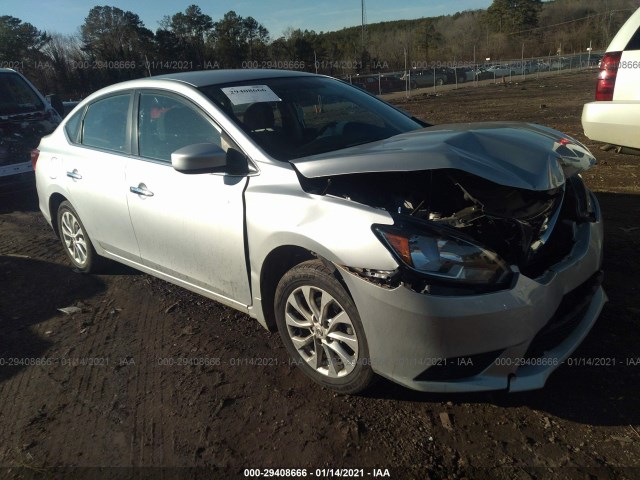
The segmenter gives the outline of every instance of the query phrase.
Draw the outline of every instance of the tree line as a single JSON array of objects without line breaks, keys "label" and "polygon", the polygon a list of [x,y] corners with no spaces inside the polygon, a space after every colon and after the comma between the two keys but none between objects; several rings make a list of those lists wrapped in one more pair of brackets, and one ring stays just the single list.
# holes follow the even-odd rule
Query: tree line
[{"label": "tree line", "polygon": [[0,67],[12,67],[22,71],[44,92],[56,92],[68,97],[79,98],[103,86],[124,80],[177,71],[225,68],[278,68],[302,70],[338,76],[402,70],[415,64],[483,62],[487,57],[495,61],[503,59],[567,54],[585,51],[590,44],[594,51],[604,49],[620,26],[640,4],[640,0],[607,0],[606,5],[590,0],[494,0],[489,9],[466,11],[444,16],[385,22],[328,32],[290,28],[274,39],[265,26],[251,16],[244,18],[232,10],[216,21],[195,5],[163,18],[155,32],[146,27],[137,14],[111,6],[96,6],[91,9],[75,36],[45,32],[12,16],[0,16]]}]

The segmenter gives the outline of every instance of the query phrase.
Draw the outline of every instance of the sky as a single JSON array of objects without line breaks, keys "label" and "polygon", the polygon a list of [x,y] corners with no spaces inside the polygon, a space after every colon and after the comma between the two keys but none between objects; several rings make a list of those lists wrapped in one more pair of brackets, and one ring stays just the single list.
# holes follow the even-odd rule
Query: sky
[{"label": "sky", "polygon": [[[184,10],[191,4],[196,4],[216,22],[227,12],[233,10],[242,17],[252,16],[268,29],[272,38],[277,38],[289,27],[327,32],[361,24],[361,0],[355,0],[217,0],[198,1],[194,0],[107,0],[103,1],[69,0],[0,0],[0,16],[9,15],[30,23],[39,29],[49,33],[76,34],[92,6],[107,5],[136,13],[148,28],[155,32],[161,19],[166,15],[171,15]],[[398,5],[393,0],[365,0],[366,23],[444,15],[466,10],[487,8],[493,0],[404,0]]]}]

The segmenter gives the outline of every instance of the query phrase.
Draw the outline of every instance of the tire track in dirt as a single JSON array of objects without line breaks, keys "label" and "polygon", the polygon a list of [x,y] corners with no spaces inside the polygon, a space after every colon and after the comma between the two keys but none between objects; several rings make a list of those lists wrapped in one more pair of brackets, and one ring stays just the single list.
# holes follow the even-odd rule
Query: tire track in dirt
[{"label": "tire track in dirt", "polygon": [[162,321],[154,315],[150,297],[140,298],[138,309],[139,314],[135,321],[136,337],[139,341],[136,347],[135,362],[135,381],[129,384],[128,392],[128,398],[140,400],[136,403],[131,426],[132,430],[133,464],[140,467],[161,464],[161,460],[164,455],[162,442],[158,442],[156,433],[157,425],[162,422],[156,422],[157,410],[163,404],[158,401],[158,395],[162,390],[162,385],[152,361],[153,353],[158,351],[157,333],[162,330]]}]

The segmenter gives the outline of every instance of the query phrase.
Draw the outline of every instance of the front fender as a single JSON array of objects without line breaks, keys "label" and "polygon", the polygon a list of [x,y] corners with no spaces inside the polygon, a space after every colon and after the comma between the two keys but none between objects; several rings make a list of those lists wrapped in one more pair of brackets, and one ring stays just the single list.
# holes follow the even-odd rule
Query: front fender
[{"label": "front fender", "polygon": [[253,298],[260,303],[260,277],[262,266],[270,252],[281,246],[297,246],[313,252],[338,265],[383,270],[395,270],[399,265],[387,249],[374,234],[371,228],[373,224],[394,224],[388,212],[338,197],[310,194],[303,191],[293,170],[289,168],[270,167],[276,169],[277,175],[268,175],[270,168],[263,168],[261,175],[252,177],[245,193],[247,234]]}]

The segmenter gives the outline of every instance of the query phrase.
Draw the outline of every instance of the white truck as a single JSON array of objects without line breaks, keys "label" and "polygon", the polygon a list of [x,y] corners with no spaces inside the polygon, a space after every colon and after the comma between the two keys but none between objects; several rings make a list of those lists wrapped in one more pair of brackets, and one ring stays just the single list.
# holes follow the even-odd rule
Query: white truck
[{"label": "white truck", "polygon": [[640,9],[638,9],[621,28],[610,44],[601,62],[596,91],[595,101],[586,104],[583,109],[582,122],[585,135],[590,139],[622,147],[620,152],[640,154]]}]

